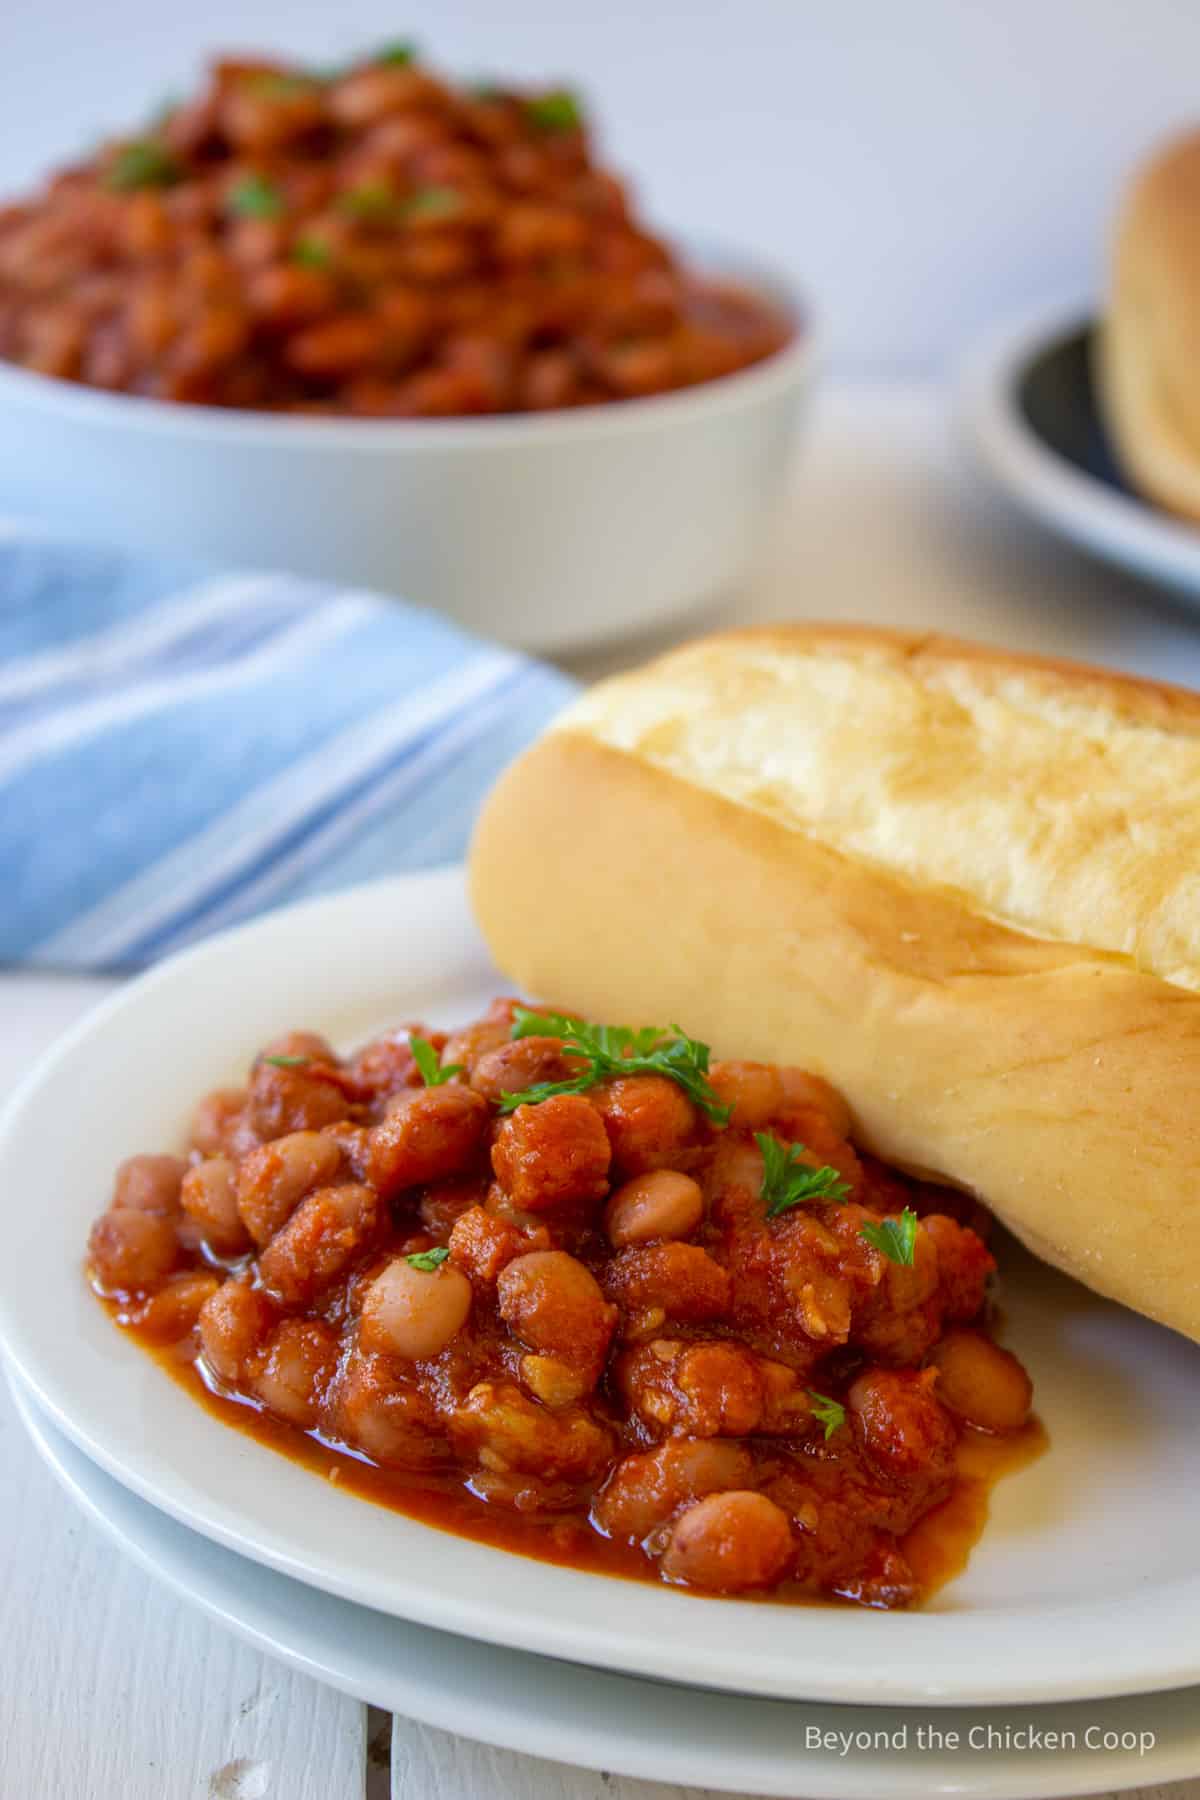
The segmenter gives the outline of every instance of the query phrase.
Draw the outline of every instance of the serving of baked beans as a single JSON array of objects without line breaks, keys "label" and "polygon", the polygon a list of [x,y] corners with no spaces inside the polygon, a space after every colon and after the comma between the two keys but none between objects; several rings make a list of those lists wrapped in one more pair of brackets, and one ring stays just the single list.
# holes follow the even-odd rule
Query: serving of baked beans
[{"label": "serving of baked beans", "polygon": [[823,1080],[798,1068],[719,1060],[682,1034],[597,1027],[505,1000],[453,1035],[404,1027],[342,1058],[320,1034],[292,1031],[263,1048],[241,1086],[211,1092],[196,1107],[187,1153],[136,1155],[123,1164],[88,1244],[89,1279],[117,1319],[207,1397],[264,1438],[406,1513],[526,1553],[710,1592],[836,1597],[895,1608],[921,1597],[922,1577],[909,1552],[915,1527],[952,1503],[968,1443],[1021,1435],[1032,1393],[1024,1368],[986,1332],[987,1216],[973,1202],[895,1173],[853,1147],[847,1105]]},{"label": "serving of baked beans", "polygon": [[581,105],[569,90],[451,85],[420,63],[409,44],[396,44],[340,69],[319,72],[274,59],[219,59],[201,92],[50,179],[39,193],[0,209],[0,357],[40,373],[124,393],[225,407],[400,418],[548,411],[659,394],[734,373],[772,354],[793,334],[790,322],[758,296],[690,274],[633,212],[624,185],[593,158]]}]

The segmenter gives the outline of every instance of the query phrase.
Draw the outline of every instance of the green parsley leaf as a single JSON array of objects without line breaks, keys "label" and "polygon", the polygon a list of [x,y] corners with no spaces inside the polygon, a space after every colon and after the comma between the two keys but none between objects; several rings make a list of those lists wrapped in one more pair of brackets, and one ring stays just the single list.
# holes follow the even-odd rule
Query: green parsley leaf
[{"label": "green parsley leaf", "polygon": [[307,1067],[311,1059],[306,1056],[272,1055],[260,1059],[265,1063],[275,1067],[286,1068]]},{"label": "green parsley leaf", "polygon": [[413,41],[399,40],[385,45],[375,52],[370,61],[378,65],[396,67],[404,67],[410,65],[417,58],[417,49]]},{"label": "green parsley leaf", "polygon": [[362,220],[380,220],[396,216],[399,210],[397,198],[390,186],[381,182],[364,182],[355,187],[347,189],[337,197],[337,206],[340,211],[351,217]]},{"label": "green parsley leaf", "polygon": [[322,239],[311,237],[299,237],[292,246],[291,260],[301,266],[321,270],[329,268],[332,262],[332,255],[329,247]]},{"label": "green parsley leaf", "polygon": [[153,138],[145,138],[128,142],[118,150],[105,175],[105,184],[114,191],[127,192],[147,188],[168,186],[178,179],[180,170],[176,159],[167,147]]},{"label": "green parsley leaf", "polygon": [[424,1272],[435,1272],[448,1258],[450,1253],[447,1247],[436,1247],[428,1250],[409,1254],[405,1260],[414,1268]]},{"label": "green parsley leaf", "polygon": [[521,1104],[537,1104],[556,1095],[580,1093],[611,1076],[647,1073],[664,1075],[681,1087],[714,1124],[727,1125],[732,1109],[722,1105],[707,1079],[710,1055],[709,1046],[688,1037],[677,1024],[668,1031],[654,1027],[635,1030],[623,1026],[595,1025],[569,1016],[515,1008],[511,1037],[546,1036],[562,1039],[564,1054],[586,1065],[577,1076],[560,1082],[542,1082],[518,1093],[502,1093],[500,1111],[508,1114]]},{"label": "green parsley leaf", "polygon": [[405,216],[412,218],[434,218],[451,217],[461,211],[463,204],[462,195],[454,188],[443,186],[429,186],[419,190],[404,203],[403,210]]},{"label": "green parsley leaf", "polygon": [[840,1402],[808,1388],[807,1393],[813,1403],[812,1413],[817,1423],[823,1427],[826,1443],[845,1423],[845,1408]]},{"label": "green parsley leaf", "polygon": [[914,1261],[917,1215],[906,1206],[898,1218],[887,1218],[877,1225],[872,1223],[862,1226],[859,1235],[891,1261],[899,1265],[911,1267]]},{"label": "green parsley leaf", "polygon": [[279,217],[284,212],[284,198],[278,187],[264,177],[252,173],[237,182],[229,190],[226,197],[226,208],[237,217],[272,219]]},{"label": "green parsley leaf", "polygon": [[418,1035],[410,1034],[408,1041],[418,1069],[426,1087],[434,1087],[448,1082],[464,1072],[464,1065],[441,1065],[438,1053],[429,1041]]},{"label": "green parsley leaf", "polygon": [[807,1153],[805,1145],[796,1143],[784,1145],[769,1133],[758,1132],[753,1135],[763,1157],[764,1170],[760,1196],[766,1204],[766,1216],[769,1221],[795,1206],[814,1202],[839,1203],[847,1198],[851,1189],[840,1177],[837,1170],[828,1165],[813,1167],[802,1160]]},{"label": "green parsley leaf", "polygon": [[580,127],[583,122],[583,110],[579,98],[566,88],[549,91],[525,101],[525,113],[530,123],[539,130],[550,132],[572,130]]}]

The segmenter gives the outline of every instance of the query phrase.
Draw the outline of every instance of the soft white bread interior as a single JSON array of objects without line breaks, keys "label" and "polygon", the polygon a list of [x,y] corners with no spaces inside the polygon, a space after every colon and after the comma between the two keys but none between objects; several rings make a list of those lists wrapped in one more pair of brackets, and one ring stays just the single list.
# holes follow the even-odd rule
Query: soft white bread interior
[{"label": "soft white bread interior", "polygon": [[679,1023],[723,1054],[800,1064],[826,1075],[850,1100],[860,1141],[885,1158],[977,1192],[1034,1251],[1103,1292],[1200,1340],[1200,697],[1164,686],[941,640],[876,631],[798,627],[705,639],[589,691],[500,780],[481,816],[471,853],[472,903],[498,964],[526,991],[600,1020]]},{"label": "soft white bread interior", "polygon": [[1097,341],[1095,372],[1101,409],[1120,461],[1133,484],[1154,502],[1178,514],[1200,521],[1200,131],[1171,142],[1137,173],[1119,211],[1114,243],[1109,304]]}]

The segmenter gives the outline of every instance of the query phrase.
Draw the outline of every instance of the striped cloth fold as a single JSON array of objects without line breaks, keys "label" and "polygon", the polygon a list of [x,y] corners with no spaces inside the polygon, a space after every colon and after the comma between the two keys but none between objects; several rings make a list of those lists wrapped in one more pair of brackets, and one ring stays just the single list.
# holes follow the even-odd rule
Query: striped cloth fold
[{"label": "striped cloth fold", "polygon": [[0,961],[79,969],[126,969],[144,964],[271,906],[371,877],[443,863],[462,855],[477,807],[498,770],[535,736],[575,689],[566,677],[524,656],[472,638],[438,616],[393,600],[274,574],[217,574],[202,566],[52,542],[17,524],[0,529]]}]

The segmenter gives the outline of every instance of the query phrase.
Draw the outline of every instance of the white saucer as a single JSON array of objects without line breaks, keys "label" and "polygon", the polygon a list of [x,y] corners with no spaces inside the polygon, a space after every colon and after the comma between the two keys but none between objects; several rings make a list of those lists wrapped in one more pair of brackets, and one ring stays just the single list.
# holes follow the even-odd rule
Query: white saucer
[{"label": "white saucer", "polygon": [[1045,525],[1097,555],[1200,603],[1200,529],[1154,507],[1131,489],[1123,477],[1100,417],[1091,376],[1090,352],[1095,323],[1093,311],[1081,305],[1059,306],[1030,315],[991,334],[968,359],[959,378],[959,411],[969,439],[981,463],[1017,503]]},{"label": "white saucer", "polygon": [[[951,1794],[987,1800],[1039,1800],[1184,1779],[1200,1771],[1200,1696],[1190,1690],[1094,1703],[990,1711],[892,1710],[756,1700],[626,1677],[484,1645],[399,1621],[309,1588],[220,1548],[141,1501],[88,1460],[46,1419],[19,1378],[9,1374],[15,1404],[41,1455],[84,1511],[142,1566],[248,1641],[318,1680],[417,1721],[521,1752],[632,1776],[729,1792],[830,1800],[917,1800]],[[1131,1735],[1132,1748],[1087,1748],[1088,1730]],[[960,1748],[918,1748],[918,1731],[958,1734]],[[867,1734],[867,1747],[842,1752],[835,1734]],[[1050,1748],[1045,1739],[1052,1733],[1075,1734],[1076,1748]],[[1041,1747],[1020,1748],[1017,1732],[1041,1734]],[[996,1747],[986,1748],[988,1731],[1001,1735]],[[824,1747],[809,1748],[818,1733]]]},{"label": "white saucer", "polygon": [[231,1077],[281,1026],[309,1025],[348,1043],[391,1020],[464,1021],[502,987],[471,922],[460,870],[380,882],[277,912],[171,960],[119,992],[58,1044],[11,1097],[0,1123],[0,1342],[42,1407],[92,1462],[194,1532],[314,1588],[417,1625],[592,1667],[766,1698],[893,1706],[1038,1705],[1195,1686],[1200,1680],[1200,1546],[1194,1522],[1200,1481],[1200,1349],[1095,1296],[1017,1251],[1005,1255],[1004,1306],[1009,1340],[1030,1369],[1050,1451],[997,1486],[987,1527],[964,1573],[912,1613],[719,1602],[646,1582],[621,1581],[508,1553],[367,1503],[225,1424],[192,1402],[98,1307],[82,1276],[83,1243],[122,1156],[180,1142],[194,1097]]}]

